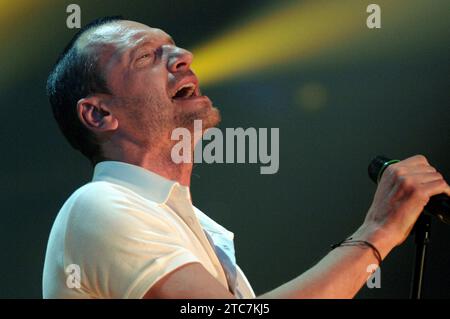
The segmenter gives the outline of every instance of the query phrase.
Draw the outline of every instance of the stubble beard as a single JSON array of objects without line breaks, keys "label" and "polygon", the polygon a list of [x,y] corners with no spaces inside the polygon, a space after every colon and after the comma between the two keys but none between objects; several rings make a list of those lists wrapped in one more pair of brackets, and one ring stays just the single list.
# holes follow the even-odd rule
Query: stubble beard
[{"label": "stubble beard", "polygon": [[194,128],[194,121],[202,120],[202,129],[203,131],[210,128],[217,126],[221,121],[221,117],[219,109],[213,106],[206,106],[206,107],[190,112],[180,112],[174,116],[174,129],[180,127],[186,128],[193,132]]},{"label": "stubble beard", "polygon": [[202,136],[207,129],[217,126],[221,122],[221,117],[219,109],[209,104],[205,105],[194,110],[182,109],[182,106],[166,102],[163,98],[159,98],[154,96],[147,96],[145,97],[139,97],[127,98],[123,105],[129,109],[129,116],[135,132],[136,140],[142,147],[148,148],[159,149],[163,154],[167,151],[169,157],[171,149],[176,142],[171,140],[172,132],[177,128],[186,128],[194,135],[194,121],[202,120]]}]

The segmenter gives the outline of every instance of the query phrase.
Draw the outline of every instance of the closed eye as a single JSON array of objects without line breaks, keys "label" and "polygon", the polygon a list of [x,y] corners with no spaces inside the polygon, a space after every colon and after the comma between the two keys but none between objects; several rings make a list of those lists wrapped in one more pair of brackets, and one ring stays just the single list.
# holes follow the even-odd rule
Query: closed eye
[{"label": "closed eye", "polygon": [[152,57],[152,54],[151,53],[147,53],[142,55],[138,58],[138,60]]},{"label": "closed eye", "polygon": [[154,59],[154,53],[150,52],[146,52],[146,53],[139,54],[136,59],[135,62],[137,67],[147,65],[153,61]]}]

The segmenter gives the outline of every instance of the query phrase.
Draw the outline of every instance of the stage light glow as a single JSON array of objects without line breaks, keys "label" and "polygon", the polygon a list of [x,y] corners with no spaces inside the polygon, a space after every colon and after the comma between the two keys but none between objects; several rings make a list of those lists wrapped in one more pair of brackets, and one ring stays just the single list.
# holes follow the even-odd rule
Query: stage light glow
[{"label": "stage light glow", "polygon": [[38,10],[44,8],[48,5],[48,0],[31,1],[27,0],[16,0],[12,1],[6,0],[0,0],[0,26],[3,26],[0,29],[0,36],[4,36],[11,33],[11,28],[17,27],[19,25],[26,25],[27,21],[27,15],[30,19],[34,18],[32,14],[34,10]]},{"label": "stage light glow", "polygon": [[[368,3],[360,1],[346,1],[314,0],[312,1],[296,1],[273,5],[252,19],[233,27],[217,37],[193,49],[194,57],[193,69],[199,77],[202,85],[208,85],[227,80],[257,71],[273,69],[299,62],[309,63],[313,59],[330,49],[334,51],[332,56],[340,55],[341,60],[350,61],[345,55],[354,56],[355,49],[360,51],[362,56],[371,57],[380,52],[393,52],[397,47],[410,48],[401,41],[406,41],[408,45],[416,41],[413,34],[416,30],[423,32],[437,29],[435,20],[424,25],[411,22],[423,21],[422,17],[432,13],[442,18],[441,10],[420,0],[400,1],[389,1],[381,0],[377,2],[382,8],[383,29],[369,30],[365,23],[369,14],[366,10]],[[366,49],[369,41],[377,41],[376,50]],[[403,35],[410,34],[410,38]]]},{"label": "stage light glow", "polygon": [[316,1],[306,2],[295,2],[291,4],[276,8],[245,24],[236,26],[231,30],[210,42],[193,50],[195,57],[193,67],[203,84],[208,84],[275,65],[283,64],[290,59],[305,58],[326,47],[331,46],[355,34],[361,28],[358,24],[363,16],[362,6],[358,2]]}]

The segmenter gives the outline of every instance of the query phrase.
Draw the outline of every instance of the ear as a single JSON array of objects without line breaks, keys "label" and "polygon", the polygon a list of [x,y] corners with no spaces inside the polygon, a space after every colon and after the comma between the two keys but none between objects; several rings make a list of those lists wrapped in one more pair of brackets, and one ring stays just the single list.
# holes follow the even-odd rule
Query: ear
[{"label": "ear", "polygon": [[118,120],[113,114],[109,106],[105,103],[101,97],[97,96],[91,96],[84,98],[80,99],[77,104],[77,113],[80,120],[86,127],[92,131],[100,133],[101,132],[112,132],[118,128]]}]

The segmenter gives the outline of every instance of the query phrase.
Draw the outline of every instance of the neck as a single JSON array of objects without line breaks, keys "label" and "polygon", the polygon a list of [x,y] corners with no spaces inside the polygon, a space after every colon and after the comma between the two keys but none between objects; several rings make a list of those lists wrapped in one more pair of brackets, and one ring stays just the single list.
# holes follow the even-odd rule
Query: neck
[{"label": "neck", "polygon": [[171,153],[172,145],[161,145],[150,147],[143,147],[140,145],[125,143],[115,143],[112,141],[102,146],[106,159],[111,160],[119,161],[139,166],[155,173],[168,179],[179,182],[181,185],[189,187],[190,185],[193,163],[182,163],[178,164],[174,163],[171,157]]}]

